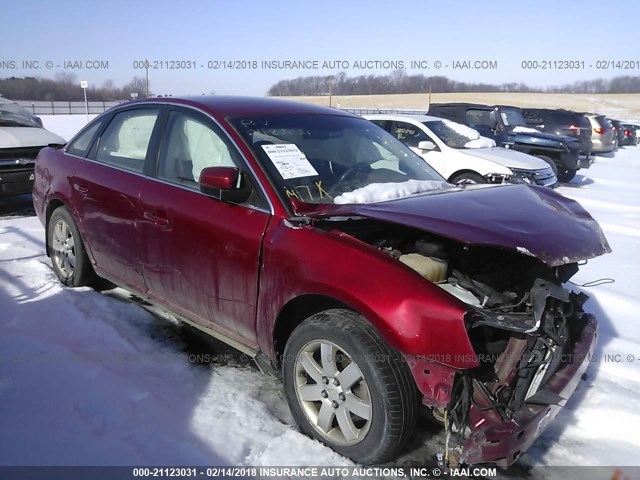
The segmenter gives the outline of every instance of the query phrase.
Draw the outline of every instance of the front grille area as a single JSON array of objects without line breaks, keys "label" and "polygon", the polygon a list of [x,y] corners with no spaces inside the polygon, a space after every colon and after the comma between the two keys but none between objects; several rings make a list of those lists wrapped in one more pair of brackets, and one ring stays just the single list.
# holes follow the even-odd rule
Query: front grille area
[{"label": "front grille area", "polygon": [[[40,151],[43,147],[27,147],[25,148],[12,148],[0,149],[0,180],[4,182],[8,181],[6,177],[7,174],[12,173],[33,172],[35,159]],[[3,173],[6,178],[1,178]]]},{"label": "front grille area", "polygon": [[546,186],[551,184],[556,183],[555,175],[551,167],[548,167],[543,169],[537,170],[533,172],[533,177],[535,180],[536,184]]},{"label": "front grille area", "polygon": [[11,160],[24,159],[35,160],[35,159],[40,151],[45,146],[37,146],[35,147],[4,148],[0,148],[0,161],[5,160]]},{"label": "front grille area", "polygon": [[527,178],[537,185],[544,186],[549,186],[553,185],[557,183],[557,178],[550,166],[545,168],[536,170],[524,170],[513,168],[510,169],[518,176],[522,178]]}]

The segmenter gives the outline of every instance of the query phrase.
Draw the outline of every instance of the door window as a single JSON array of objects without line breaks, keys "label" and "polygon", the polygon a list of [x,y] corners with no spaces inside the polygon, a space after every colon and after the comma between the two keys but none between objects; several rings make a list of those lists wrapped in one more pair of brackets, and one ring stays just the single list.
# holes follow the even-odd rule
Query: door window
[{"label": "door window", "polygon": [[161,152],[158,176],[163,179],[177,183],[196,186],[199,181],[201,171],[206,167],[221,166],[239,167],[240,163],[235,150],[224,140],[222,136],[203,121],[185,113],[173,111],[169,117],[166,139]]},{"label": "door window", "polygon": [[403,142],[406,146],[417,148],[420,141],[433,141],[420,128],[410,123],[394,121],[391,124],[390,132],[399,140]]},{"label": "door window", "polygon": [[260,192],[256,182],[248,171],[242,158],[235,147],[219,128],[205,117],[195,113],[179,111],[171,111],[168,118],[166,134],[161,147],[158,171],[158,177],[169,182],[199,191],[199,181],[201,172],[204,168],[217,166],[234,167],[238,168],[240,172],[237,187],[251,186],[251,193],[244,205],[260,208],[268,208],[268,203]]},{"label": "door window", "polygon": [[495,113],[490,110],[468,109],[465,115],[465,121],[467,125],[476,128],[493,128],[495,125]]},{"label": "door window", "polygon": [[101,137],[99,143],[96,156],[97,161],[142,173],[151,137],[158,115],[158,109],[137,109],[121,112],[115,115]]}]

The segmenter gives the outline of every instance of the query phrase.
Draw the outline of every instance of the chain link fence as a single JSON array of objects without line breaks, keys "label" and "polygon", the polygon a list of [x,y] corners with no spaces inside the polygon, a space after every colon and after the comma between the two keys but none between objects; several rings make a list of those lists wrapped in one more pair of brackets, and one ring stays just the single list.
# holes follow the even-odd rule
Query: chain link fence
[{"label": "chain link fence", "polygon": [[373,114],[412,114],[427,115],[429,110],[400,109],[389,109],[367,108],[343,108],[339,107],[339,109],[344,111],[358,115]]},{"label": "chain link fence", "polygon": [[[17,101],[15,102],[27,109],[35,115],[63,115],[86,114],[86,106],[84,102],[80,101]],[[125,102],[126,101],[92,101],[88,103],[88,114],[99,114],[115,106]]]}]

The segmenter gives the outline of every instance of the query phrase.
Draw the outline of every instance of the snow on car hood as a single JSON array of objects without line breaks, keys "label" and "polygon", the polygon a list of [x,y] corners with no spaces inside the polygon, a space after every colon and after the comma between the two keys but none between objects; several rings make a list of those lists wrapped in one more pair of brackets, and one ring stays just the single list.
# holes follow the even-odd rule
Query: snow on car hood
[{"label": "snow on car hood", "polygon": [[544,161],[534,156],[513,150],[499,147],[494,148],[472,149],[465,149],[459,150],[465,154],[470,155],[492,161],[506,167],[511,168],[531,170],[538,170],[547,168],[549,165]]},{"label": "snow on car hood", "polygon": [[420,181],[411,179],[405,182],[391,183],[374,183],[350,192],[344,193],[334,198],[334,204],[357,204],[379,202],[394,199],[407,197],[411,195],[439,189],[452,188],[450,185],[443,181],[427,180]]},{"label": "snow on car hood", "polygon": [[310,204],[291,199],[294,212],[298,215],[315,218],[342,217],[363,217],[411,227],[469,244],[501,247],[534,256],[549,266],[558,266],[592,258],[611,251],[605,236],[597,223],[576,201],[569,199],[546,187],[515,185],[486,186],[476,185],[414,196],[384,202],[358,205]]},{"label": "snow on car hood", "polygon": [[446,119],[442,119],[443,123],[463,137],[466,137],[470,140],[463,146],[468,149],[483,148],[490,148],[496,146],[496,142],[492,139],[481,136],[478,131],[465,125]]},{"label": "snow on car hood", "polygon": [[33,147],[40,146],[45,146],[49,144],[66,144],[65,140],[53,133],[43,128],[31,127],[0,127],[0,149],[5,148]]}]

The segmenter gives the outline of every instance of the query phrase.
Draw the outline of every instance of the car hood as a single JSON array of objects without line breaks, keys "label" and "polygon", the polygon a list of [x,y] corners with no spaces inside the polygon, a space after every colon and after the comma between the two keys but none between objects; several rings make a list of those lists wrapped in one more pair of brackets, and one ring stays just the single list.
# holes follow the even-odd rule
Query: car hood
[{"label": "car hood", "polygon": [[538,170],[547,168],[548,164],[537,157],[513,150],[499,147],[492,148],[472,149],[460,149],[462,153],[492,161],[506,167],[511,168],[530,170]]},{"label": "car hood", "polygon": [[44,146],[51,144],[66,144],[65,140],[57,135],[45,129],[36,127],[0,127],[0,149],[5,148],[33,147]]},{"label": "car hood", "polygon": [[296,214],[313,218],[344,217],[363,217],[411,227],[469,244],[491,246],[513,250],[535,257],[549,266],[558,266],[592,258],[611,251],[605,236],[597,223],[577,202],[567,198],[546,187],[515,185],[486,186],[474,185],[408,197],[379,203],[338,205],[330,204],[309,204],[292,199],[292,206]]},{"label": "car hood", "polygon": [[579,145],[579,139],[572,137],[562,135],[557,135],[538,131],[534,132],[529,132],[515,131],[511,128],[510,133],[511,135],[515,135],[516,141],[519,139],[525,139],[529,138],[531,141],[535,142],[536,139],[540,141],[562,142],[568,145],[575,144]]}]

